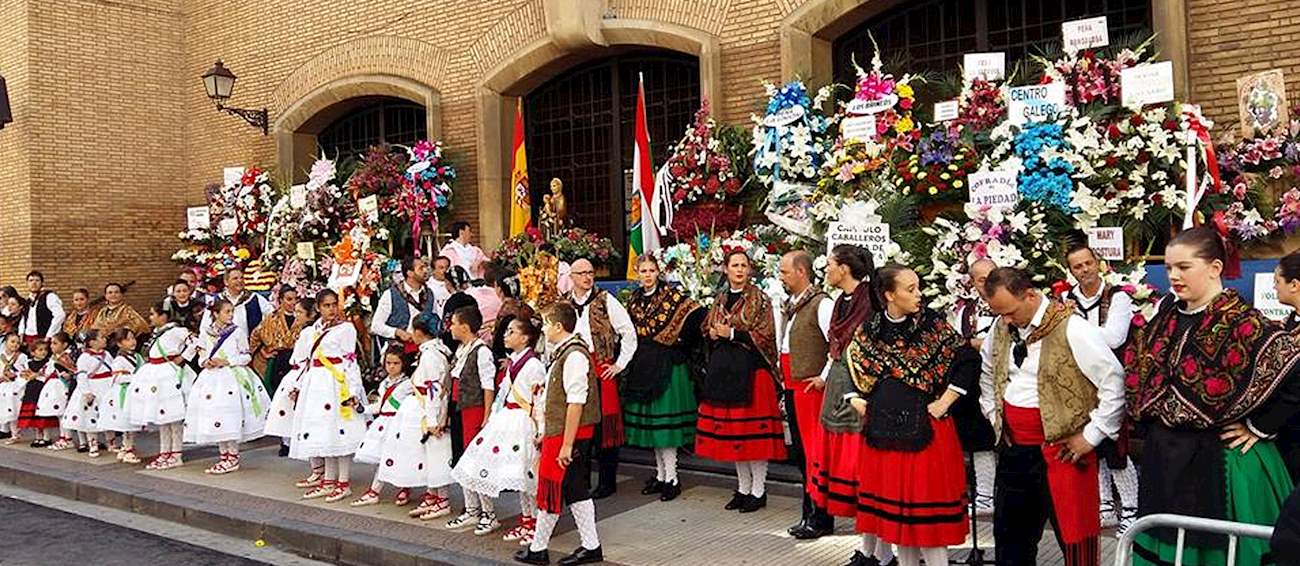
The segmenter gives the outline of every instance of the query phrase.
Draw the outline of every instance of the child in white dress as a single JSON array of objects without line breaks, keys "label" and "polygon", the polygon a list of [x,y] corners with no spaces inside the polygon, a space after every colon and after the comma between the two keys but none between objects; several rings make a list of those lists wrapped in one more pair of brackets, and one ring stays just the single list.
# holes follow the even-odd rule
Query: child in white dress
[{"label": "child in white dress", "polygon": [[21,396],[27,381],[21,377],[21,371],[27,367],[27,356],[21,351],[22,339],[18,334],[12,333],[4,337],[3,352],[0,352],[0,431],[10,433],[6,443],[11,444],[21,439],[21,435],[17,422],[20,410]]},{"label": "child in white dress", "polygon": [[[511,351],[507,361],[506,376],[499,388],[503,393],[495,401],[491,415],[482,431],[468,446],[451,474],[464,489],[476,493],[480,500],[489,502],[503,491],[519,491],[522,511],[518,526],[507,532],[503,539],[529,545],[535,524],[538,445],[542,425],[543,393],[546,386],[546,369],[534,350],[540,331],[529,320],[513,319],[504,336],[504,343]],[[476,535],[488,534],[495,517],[488,517],[491,509],[485,509],[475,531]]]},{"label": "child in white dress", "polygon": [[184,391],[186,382],[191,381],[193,372],[181,363],[191,340],[191,332],[178,321],[172,320],[161,302],[151,306],[149,319],[154,329],[145,347],[144,363],[132,377],[127,403],[130,425],[137,427],[158,426],[160,447],[158,456],[147,465],[145,469],[158,470],[175,468],[183,464],[181,452],[182,448],[183,420],[186,411]]},{"label": "child in white dress", "polygon": [[[265,428],[265,435],[282,437],[282,455],[288,455],[288,447],[294,435],[294,423],[295,401],[290,397],[290,393],[298,389],[301,379],[310,365],[309,358],[315,335],[313,327],[317,319],[316,302],[311,298],[301,298],[294,308],[295,320],[302,321],[302,327],[296,339],[289,361],[289,371],[282,379],[272,398]],[[295,486],[304,489],[318,487],[323,479],[324,471],[324,460],[318,457],[309,458],[310,472],[308,476],[295,481]]]},{"label": "child in white dress", "polygon": [[79,452],[86,451],[91,458],[97,458],[103,445],[99,440],[102,428],[99,422],[99,402],[108,396],[112,383],[111,359],[106,351],[107,337],[96,329],[84,331],[85,346],[77,361],[76,387],[67,411],[69,428],[78,432]]},{"label": "child in white dress", "polygon": [[63,332],[58,332],[50,339],[51,361],[45,368],[45,383],[38,401],[37,416],[57,418],[59,422],[59,437],[47,449],[58,451],[74,447],[71,430],[67,426],[65,413],[70,402],[71,388],[74,383],[76,367],[72,351],[74,344],[70,336]]},{"label": "child in white dress", "polygon": [[143,364],[143,360],[136,350],[137,340],[133,332],[127,328],[121,328],[111,336],[111,342],[117,345],[118,351],[111,364],[113,376],[109,393],[99,404],[101,425],[104,431],[122,432],[122,446],[117,452],[117,459],[123,463],[134,464],[141,463],[134,450],[136,433],[144,428],[131,424],[129,408],[127,407],[128,397],[135,372]]},{"label": "child in white dress", "polygon": [[418,362],[411,378],[414,391],[401,406],[385,441],[377,476],[381,481],[401,487],[426,487],[425,495],[420,505],[408,514],[427,521],[451,513],[449,493],[452,448],[448,416],[449,392],[446,380],[449,365],[447,347],[434,335],[440,322],[432,315],[418,315],[412,325],[412,334],[419,345]]},{"label": "child in white dress", "polygon": [[189,395],[184,426],[184,441],[197,444],[218,444],[220,459],[204,471],[209,474],[221,475],[240,470],[239,444],[262,437],[270,400],[261,379],[248,365],[252,359],[245,330],[234,324],[234,305],[226,299],[216,299],[209,308],[213,321],[200,337],[199,352],[202,368]]},{"label": "child in white dress", "polygon": [[[367,404],[367,414],[373,416],[373,420],[369,425],[365,437],[354,458],[355,462],[377,464],[381,462],[384,450],[383,446],[390,430],[396,422],[396,416],[402,404],[414,390],[408,375],[411,373],[400,345],[387,348],[383,357],[383,365],[386,376],[371,395],[372,402]],[[378,472],[370,487],[363,495],[350,504],[355,507],[375,504],[379,502],[384,483],[379,479]],[[398,506],[403,506],[409,502],[410,487],[401,487],[393,503]]]},{"label": "child in white dress", "polygon": [[304,331],[312,333],[312,343],[306,369],[290,396],[295,402],[293,427],[294,435],[290,447],[290,457],[305,460],[316,457],[324,458],[324,473],[320,485],[303,494],[304,499],[324,498],[326,502],[335,502],[352,495],[349,482],[351,458],[365,435],[365,422],[362,416],[364,389],[356,359],[356,330],[349,320],[343,317],[337,294],[329,289],[320,292],[316,298],[321,320]]}]

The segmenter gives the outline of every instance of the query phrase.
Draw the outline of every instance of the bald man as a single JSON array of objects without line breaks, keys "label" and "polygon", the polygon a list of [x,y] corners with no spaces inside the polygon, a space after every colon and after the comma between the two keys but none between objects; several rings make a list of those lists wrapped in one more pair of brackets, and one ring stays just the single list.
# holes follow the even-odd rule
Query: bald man
[{"label": "bald man", "polygon": [[616,377],[628,366],[635,352],[637,344],[636,329],[627,311],[614,296],[595,286],[595,272],[593,264],[588,259],[579,259],[571,265],[570,276],[573,287],[563,298],[573,304],[578,316],[575,331],[591,349],[600,383],[602,420],[596,438],[599,483],[592,493],[592,499],[600,499],[615,494],[619,446],[623,443],[623,429]]}]

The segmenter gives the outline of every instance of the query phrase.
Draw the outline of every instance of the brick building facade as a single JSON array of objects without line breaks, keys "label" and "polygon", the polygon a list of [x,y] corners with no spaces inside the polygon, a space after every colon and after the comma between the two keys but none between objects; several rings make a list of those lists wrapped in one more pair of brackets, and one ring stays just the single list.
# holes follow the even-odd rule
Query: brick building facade
[{"label": "brick building facade", "polygon": [[[133,303],[145,303],[175,275],[169,259],[187,206],[202,203],[202,186],[219,179],[222,166],[262,164],[301,176],[316,150],[316,136],[348,101],[383,96],[424,106],[428,135],[444,140],[460,168],[452,216],[474,222],[489,246],[502,235],[514,101],[570,69],[620,53],[647,49],[688,55],[697,61],[700,96],[712,99],[718,119],[743,124],[763,101],[762,81],[800,76],[815,84],[830,80],[835,40],[873,18],[928,1],[870,0],[515,0],[422,2],[410,0],[263,0],[259,2],[202,0],[0,0],[0,72],[8,81],[15,122],[0,132],[0,283],[17,284],[29,268],[43,269],[56,290],[100,286],[109,280],[136,281]],[[1293,94],[1300,91],[1300,3],[1286,0],[1152,0],[1148,14],[1163,56],[1175,61],[1178,96],[1202,104],[1211,117],[1225,124],[1235,122],[1234,79],[1241,74],[1276,67],[1284,69]],[[218,58],[239,75],[230,105],[269,109],[272,125],[267,137],[235,118],[215,111],[198,78]],[[1031,21],[1044,5],[1060,2],[1010,1]]]}]

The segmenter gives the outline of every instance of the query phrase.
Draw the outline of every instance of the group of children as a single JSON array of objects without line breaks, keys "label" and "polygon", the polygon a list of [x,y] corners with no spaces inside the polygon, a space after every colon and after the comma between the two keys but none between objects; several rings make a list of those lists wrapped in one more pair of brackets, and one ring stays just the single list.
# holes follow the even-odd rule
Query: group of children
[{"label": "group of children", "polygon": [[[552,351],[560,352],[550,371],[542,361],[543,328],[530,318],[511,318],[503,336],[509,355],[498,362],[480,337],[484,318],[475,306],[460,308],[442,318],[426,312],[413,319],[409,340],[392,340],[382,354],[384,378],[368,395],[361,374],[356,330],[333,291],[326,290],[296,303],[293,320],[301,321],[289,361],[289,371],[271,396],[253,368],[248,333],[235,320],[236,306],[222,297],[212,300],[200,331],[189,319],[177,320],[164,300],[149,310],[150,334],[139,336],[126,328],[107,334],[94,330],[26,342],[15,332],[5,336],[0,354],[0,433],[10,445],[34,434],[32,446],[57,450],[76,449],[94,459],[109,450],[123,463],[141,464],[135,448],[138,435],[157,432],[160,452],[144,468],[161,471],[182,466],[183,445],[217,445],[221,457],[204,472],[218,476],[240,470],[240,445],[265,435],[283,437],[289,457],[309,462],[310,474],[295,483],[305,498],[333,503],[351,497],[351,462],[378,466],[372,483],[351,506],[378,505],[386,487],[396,488],[393,504],[411,504],[413,488],[425,491],[410,515],[426,521],[453,515],[449,489],[459,483],[465,499],[464,510],[446,523],[447,529],[471,529],[480,536],[500,529],[494,502],[505,490],[518,493],[523,514],[503,538],[530,547],[520,553],[525,561],[538,561],[564,503],[573,507],[583,534],[583,547],[568,564],[597,561],[600,555],[588,482],[578,470],[590,468],[586,447],[599,414],[597,395],[586,401],[593,372],[562,360],[589,360],[584,341],[574,333],[576,317],[571,306],[547,334]],[[443,339],[445,325],[454,341],[454,353]]]}]

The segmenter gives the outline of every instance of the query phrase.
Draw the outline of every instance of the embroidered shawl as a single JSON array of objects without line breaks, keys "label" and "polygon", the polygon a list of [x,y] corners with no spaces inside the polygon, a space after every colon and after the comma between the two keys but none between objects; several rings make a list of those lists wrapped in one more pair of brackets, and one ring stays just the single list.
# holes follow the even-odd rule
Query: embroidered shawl
[{"label": "embroidered shawl", "polygon": [[635,291],[627,303],[628,311],[637,331],[638,337],[645,339],[651,339],[664,346],[672,346],[677,343],[686,321],[691,312],[700,306],[678,288],[660,284],[653,293],[648,295],[640,291]]},{"label": "embroidered shawl", "polygon": [[143,334],[149,331],[150,325],[134,308],[124,302],[114,306],[105,304],[91,317],[93,321],[88,327],[104,333],[111,333],[123,328],[127,328],[137,335]]},{"label": "embroidered shawl", "polygon": [[946,384],[950,370],[963,340],[949,324],[935,311],[924,309],[909,316],[901,331],[885,332],[886,316],[883,311],[873,315],[869,322],[858,329],[845,352],[845,360],[854,383],[867,396],[883,378],[897,379],[914,388],[932,395]]},{"label": "embroidered shawl", "polygon": [[1233,289],[1227,289],[1212,301],[1192,327],[1178,332],[1178,310],[1171,300],[1146,325],[1137,329],[1124,352],[1125,382],[1129,414],[1137,420],[1157,419],[1169,427],[1211,428],[1233,423],[1250,414],[1265,403],[1300,359],[1300,338],[1265,320],[1261,313],[1250,306]]},{"label": "embroidered shawl", "polygon": [[719,323],[725,324],[739,331],[745,331],[768,365],[773,368],[780,367],[775,332],[775,323],[769,298],[756,286],[747,282],[741,293],[741,298],[730,308],[726,307],[727,299],[725,292],[717,298],[710,309],[704,325],[704,331],[707,336],[710,326]]}]

